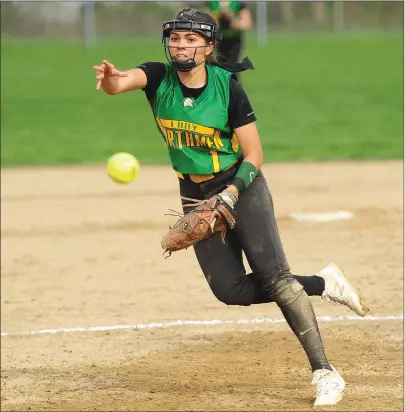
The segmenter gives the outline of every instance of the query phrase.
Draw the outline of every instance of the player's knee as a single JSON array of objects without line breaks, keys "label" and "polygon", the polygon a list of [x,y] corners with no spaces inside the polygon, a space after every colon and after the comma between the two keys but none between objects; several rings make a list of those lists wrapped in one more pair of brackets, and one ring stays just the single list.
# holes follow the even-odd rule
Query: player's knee
[{"label": "player's knee", "polygon": [[221,298],[216,298],[223,303],[228,306],[249,306],[253,303],[252,299],[246,298],[247,297],[235,296],[229,296]]},{"label": "player's knee", "polygon": [[214,295],[218,300],[226,305],[233,306],[251,306],[254,302],[254,298],[253,294],[249,291],[237,292],[239,291],[227,289],[229,290],[213,290]]},{"label": "player's knee", "polygon": [[294,301],[303,293],[304,289],[302,285],[294,278],[290,274],[286,274],[278,278],[274,283],[269,286],[269,294],[271,297],[277,304],[280,307],[286,306]]}]

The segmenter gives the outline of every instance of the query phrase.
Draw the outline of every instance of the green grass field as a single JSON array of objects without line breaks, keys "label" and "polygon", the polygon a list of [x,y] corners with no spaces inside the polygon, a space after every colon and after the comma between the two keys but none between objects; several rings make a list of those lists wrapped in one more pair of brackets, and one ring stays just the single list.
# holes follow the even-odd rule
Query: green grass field
[{"label": "green grass field", "polygon": [[[356,33],[348,34],[306,34],[270,36],[267,48],[259,48],[253,40],[248,43],[246,52],[257,69],[243,75],[242,79],[258,118],[258,124],[265,152],[265,161],[363,159],[401,158],[403,154],[403,42],[402,33]],[[87,52],[81,44],[44,41],[19,41],[3,40],[1,75],[2,94],[1,111],[2,140],[1,161],[3,166],[51,164],[94,163],[105,162],[108,156],[117,151],[129,151],[136,155],[142,163],[168,163],[167,150],[157,130],[148,104],[142,91],[111,97],[95,90],[95,75],[92,66],[107,58],[123,70],[148,60],[165,61],[163,50],[160,45],[160,37],[155,38],[104,42]]]}]

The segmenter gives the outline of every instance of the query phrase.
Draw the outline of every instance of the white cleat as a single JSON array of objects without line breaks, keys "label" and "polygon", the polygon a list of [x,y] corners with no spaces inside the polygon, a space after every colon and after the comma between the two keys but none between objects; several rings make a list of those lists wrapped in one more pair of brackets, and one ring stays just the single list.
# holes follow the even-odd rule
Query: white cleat
[{"label": "white cleat", "polygon": [[335,303],[339,303],[345,305],[360,316],[364,317],[369,311],[365,304],[365,300],[361,293],[352,286],[345,276],[343,272],[338,265],[331,263],[324,268],[316,275],[323,278],[325,282],[325,289],[322,295],[322,299]]},{"label": "white cleat", "polygon": [[325,369],[320,369],[313,372],[312,385],[316,385],[316,398],[313,406],[325,406],[334,405],[341,401],[343,392],[345,387],[345,382],[337,370],[331,365],[333,369],[333,371]]}]

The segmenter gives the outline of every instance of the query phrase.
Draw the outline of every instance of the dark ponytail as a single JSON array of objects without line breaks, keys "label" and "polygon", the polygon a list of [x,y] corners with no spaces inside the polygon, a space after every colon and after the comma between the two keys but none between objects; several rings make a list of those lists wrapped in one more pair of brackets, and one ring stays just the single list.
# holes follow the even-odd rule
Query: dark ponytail
[{"label": "dark ponytail", "polygon": [[[213,59],[211,61],[207,59],[207,63],[221,68],[228,71],[232,73],[237,73],[242,72],[248,70],[254,70],[254,67],[248,57],[246,57],[239,63],[231,63],[227,61],[224,59],[219,58],[219,59],[214,56],[213,55]],[[208,56],[211,57],[212,55]]]},{"label": "dark ponytail", "polygon": [[[248,57],[246,57],[239,63],[230,63],[219,53],[218,48],[218,42],[214,42],[214,49],[212,53],[207,57],[206,62],[208,64],[219,67],[232,73],[242,72],[246,70],[254,70],[254,67]],[[205,39],[210,43],[210,39]]]}]

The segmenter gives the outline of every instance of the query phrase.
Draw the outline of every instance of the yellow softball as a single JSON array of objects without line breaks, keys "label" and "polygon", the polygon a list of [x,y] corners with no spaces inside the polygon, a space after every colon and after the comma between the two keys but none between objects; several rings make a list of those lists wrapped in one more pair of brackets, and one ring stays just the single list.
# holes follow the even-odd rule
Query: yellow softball
[{"label": "yellow softball", "polygon": [[121,184],[127,184],[131,182],[137,178],[139,173],[140,165],[138,161],[134,156],[129,153],[124,152],[120,152],[113,155],[109,158],[107,164],[107,168],[108,176],[115,182]]}]

